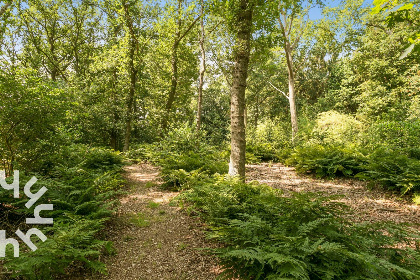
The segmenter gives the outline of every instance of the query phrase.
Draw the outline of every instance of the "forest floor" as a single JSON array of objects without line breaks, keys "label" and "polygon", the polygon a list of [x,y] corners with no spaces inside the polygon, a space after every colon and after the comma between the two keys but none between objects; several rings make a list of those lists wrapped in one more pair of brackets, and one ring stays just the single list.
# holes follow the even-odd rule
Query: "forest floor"
[{"label": "forest floor", "polygon": [[125,168],[125,175],[128,186],[128,194],[121,198],[117,212],[109,223],[105,231],[106,239],[114,243],[116,254],[112,256],[107,256],[102,260],[107,264],[108,275],[102,276],[94,275],[70,279],[81,279],[87,280],[91,279],[124,280],[182,280],[187,279],[208,280],[215,279],[220,272],[215,257],[205,252],[202,248],[213,248],[218,245],[206,239],[203,225],[198,218],[190,217],[183,213],[180,208],[169,203],[178,193],[160,189],[159,168],[146,164],[130,165]]},{"label": "forest floor", "polygon": [[[303,192],[321,192],[327,195],[343,195],[338,201],[342,202],[349,206],[354,210],[354,214],[349,217],[355,222],[370,221],[374,222],[381,221],[392,221],[400,223],[406,222],[411,223],[420,223],[420,206],[411,202],[408,197],[403,197],[384,190],[379,187],[368,187],[367,183],[359,180],[342,178],[337,178],[329,180],[316,179],[311,175],[298,175],[293,167],[287,167],[281,164],[261,163],[263,164],[247,165],[247,177],[248,181],[256,180],[275,188],[283,190],[286,193],[292,191]],[[415,226],[420,229],[419,225]]]},{"label": "forest floor", "polygon": [[[113,241],[116,251],[116,255],[103,257],[109,272],[106,276],[91,275],[78,278],[73,276],[71,280],[107,279],[114,280],[149,280],[172,279],[180,280],[187,279],[208,280],[215,279],[221,270],[215,257],[205,253],[201,248],[213,248],[219,245],[207,240],[205,234],[205,227],[199,219],[188,216],[179,208],[169,202],[179,193],[162,190],[159,186],[159,168],[146,164],[130,165],[125,168],[129,191],[127,195],[120,199],[120,205],[115,216],[111,220],[105,232],[107,240]],[[248,181],[256,180],[287,192],[294,191],[301,191],[322,192],[328,195],[344,195],[340,200],[355,210],[355,214],[349,217],[355,221],[389,221],[419,223],[420,219],[420,207],[398,196],[384,191],[379,188],[367,188],[366,183],[361,181],[348,179],[318,180],[311,176],[297,175],[294,168],[288,167],[278,164],[263,163],[256,165],[247,165],[247,171]]]}]

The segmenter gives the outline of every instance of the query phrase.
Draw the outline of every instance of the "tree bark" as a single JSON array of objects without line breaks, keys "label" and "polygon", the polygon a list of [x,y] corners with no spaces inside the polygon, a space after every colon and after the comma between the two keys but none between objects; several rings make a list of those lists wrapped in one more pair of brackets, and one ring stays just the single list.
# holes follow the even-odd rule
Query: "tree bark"
[{"label": "tree bark", "polygon": [[135,36],[133,29],[133,24],[130,17],[127,5],[124,5],[125,10],[126,22],[130,34],[129,43],[129,60],[128,69],[130,77],[130,86],[127,101],[126,122],[124,144],[123,151],[125,152],[129,151],[130,147],[131,130],[134,99],[136,83],[137,81],[137,71],[134,64],[135,52],[137,44]]},{"label": "tree bark", "polygon": [[250,53],[250,44],[252,28],[252,17],[253,11],[249,0],[241,0],[238,14],[237,15],[237,36],[234,49],[235,61],[231,91],[231,151],[229,167],[229,175],[234,176],[240,176],[242,180],[245,180],[245,150],[246,146],[245,133],[245,93],[247,82],[248,68]]},{"label": "tree bark", "polygon": [[112,104],[113,118],[113,122],[110,134],[110,144],[112,149],[116,151],[118,150],[118,146],[117,141],[118,138],[117,127],[118,116],[116,108],[117,106],[117,86],[116,86],[118,78],[117,77],[117,70],[115,66],[113,69],[113,78],[111,86],[112,88],[112,101],[111,99]]},{"label": "tree bark", "polygon": [[123,152],[124,151],[125,152],[129,151],[130,145],[132,118],[134,100],[135,90],[137,75],[137,71],[135,68],[134,63],[135,43],[134,39],[130,39],[129,61],[130,84],[130,86],[127,103],[127,110],[125,135]]},{"label": "tree bark", "polygon": [[174,101],[175,101],[176,91],[178,83],[178,46],[180,44],[176,40],[172,47],[172,51],[171,66],[172,72],[171,81],[171,85],[168,97],[165,108],[166,110],[164,117],[162,121],[162,132],[165,133],[167,129],[170,116],[170,115]]},{"label": "tree bark", "polygon": [[201,16],[200,25],[201,31],[200,36],[200,40],[199,45],[200,43],[201,58],[201,62],[199,76],[198,98],[197,107],[197,114],[196,129],[197,133],[199,132],[201,128],[202,106],[203,84],[204,86],[204,77],[206,69],[206,57],[204,45],[205,38],[204,21],[204,5],[203,0],[201,0]]},{"label": "tree bark", "polygon": [[166,111],[162,120],[162,133],[166,133],[167,128],[173,104],[175,100],[177,86],[178,84],[178,49],[180,41],[181,35],[182,20],[181,19],[181,8],[182,0],[178,0],[178,17],[176,29],[175,34],[174,42],[172,46],[171,59],[171,68],[172,72],[171,81],[171,85],[167,101],[165,107]]},{"label": "tree bark", "polygon": [[182,23],[181,14],[182,4],[182,0],[178,0],[178,14],[177,29],[176,27],[174,42],[172,46],[171,68],[172,70],[171,85],[165,109],[166,111],[163,116],[161,125],[162,129],[162,137],[166,133],[174,101],[175,101],[178,82],[178,48],[180,43],[185,36],[189,33],[192,28],[200,18],[200,16],[195,19],[183,33],[181,33]]},{"label": "tree bark", "polygon": [[291,119],[292,133],[292,142],[294,142],[298,132],[298,128],[297,113],[295,97],[295,82],[293,66],[292,52],[291,48],[290,43],[286,41],[284,50],[285,49],[288,71],[288,75],[289,97],[289,102]]}]

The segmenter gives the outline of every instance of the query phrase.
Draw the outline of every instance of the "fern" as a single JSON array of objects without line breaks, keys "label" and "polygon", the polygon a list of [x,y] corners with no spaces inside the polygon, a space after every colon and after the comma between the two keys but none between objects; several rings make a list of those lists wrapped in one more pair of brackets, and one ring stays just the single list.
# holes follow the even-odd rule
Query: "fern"
[{"label": "fern", "polygon": [[[295,193],[287,197],[269,187],[255,183],[247,184],[231,179],[227,180],[219,176],[212,182],[201,182],[182,194],[178,199],[193,206],[211,226],[213,237],[224,243],[225,247],[215,251],[225,269],[222,275],[226,278],[239,277],[243,279],[312,279],[319,280],[332,279],[420,279],[420,249],[411,249],[410,244],[419,239],[418,233],[399,225],[386,223],[368,224],[353,224],[343,218],[350,210],[344,205],[333,200],[338,197],[326,197],[316,193]],[[398,243],[400,249],[395,249]]]}]

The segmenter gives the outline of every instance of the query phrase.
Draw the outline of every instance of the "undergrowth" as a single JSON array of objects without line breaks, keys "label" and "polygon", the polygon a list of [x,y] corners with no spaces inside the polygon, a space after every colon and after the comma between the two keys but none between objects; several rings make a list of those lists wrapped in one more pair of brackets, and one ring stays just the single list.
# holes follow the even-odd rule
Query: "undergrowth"
[{"label": "undergrowth", "polygon": [[[338,197],[329,197],[316,193],[293,193],[286,195],[268,186],[256,183],[244,183],[237,179],[218,174],[211,167],[216,162],[222,162],[221,152],[208,146],[194,144],[190,141],[185,143],[188,147],[186,152],[181,139],[165,142],[173,151],[159,145],[157,150],[165,156],[158,156],[157,161],[162,167],[162,178],[169,184],[175,184],[183,191],[176,201],[191,215],[199,215],[209,226],[212,237],[226,246],[210,251],[218,256],[223,269],[222,277],[229,279],[234,278],[255,280],[260,279],[314,279],[318,280],[335,279],[420,279],[420,252],[419,235],[408,226],[389,223],[353,223],[347,218],[352,211],[344,204],[337,202]],[[298,164],[302,164],[302,172],[308,167],[322,175],[332,176],[340,171],[343,175],[352,176],[368,169],[370,157],[362,153],[358,153],[353,150],[331,145],[327,147],[314,146],[311,153],[300,152],[295,155]],[[297,157],[305,158],[305,167]],[[323,158],[324,162],[318,162],[317,157]]]},{"label": "undergrowth", "polygon": [[334,201],[335,197],[328,197],[315,193],[294,193],[290,196],[285,196],[269,187],[255,183],[246,184],[237,180],[216,176],[212,181],[194,185],[191,189],[183,193],[179,199],[189,212],[198,214],[209,223],[212,231],[212,237],[224,243],[225,247],[214,251],[224,268],[223,276],[227,279],[237,277],[244,279],[420,279],[420,254],[418,241],[419,235],[407,227],[386,223],[370,223],[354,224],[344,218],[350,211],[345,205]]},{"label": "undergrowth", "polygon": [[[97,148],[90,148],[84,145],[72,145],[53,157],[55,166],[45,174],[27,174],[20,172],[20,185],[24,185],[32,176],[36,176],[38,180],[33,187],[32,193],[45,186],[48,190],[37,203],[52,203],[55,210],[41,212],[42,216],[54,218],[54,226],[37,226],[49,238],[44,242],[36,240],[34,241],[38,249],[34,252],[27,249],[25,245],[21,243],[20,258],[13,258],[12,247],[8,246],[7,257],[4,264],[8,279],[51,279],[58,274],[64,274],[71,266],[80,265],[97,272],[106,273],[106,267],[99,259],[100,255],[112,251],[112,244],[101,237],[100,232],[111,213],[115,202],[114,198],[121,192],[121,187],[124,182],[121,175],[121,168],[123,164],[123,158],[118,154],[109,150]],[[24,204],[29,200],[25,197],[15,201],[11,192],[0,188],[2,215],[1,225],[7,227],[9,235],[19,227],[24,232],[29,228],[24,223],[25,218],[33,216],[33,209],[25,209]],[[8,178],[11,182],[14,178]]]}]

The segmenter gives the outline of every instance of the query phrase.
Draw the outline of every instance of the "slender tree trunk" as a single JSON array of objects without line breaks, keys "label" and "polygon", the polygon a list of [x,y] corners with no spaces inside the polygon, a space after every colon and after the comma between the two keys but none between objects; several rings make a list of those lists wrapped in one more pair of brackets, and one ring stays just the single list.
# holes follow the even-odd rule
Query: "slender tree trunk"
[{"label": "slender tree trunk", "polygon": [[176,27],[174,42],[172,46],[171,63],[172,76],[171,77],[171,85],[167,101],[165,107],[166,111],[162,120],[162,133],[166,133],[168,125],[173,104],[175,100],[176,93],[178,82],[178,49],[180,41],[181,35],[181,29],[182,25],[181,16],[181,7],[182,1],[178,0],[178,12],[177,29]]},{"label": "slender tree trunk", "polygon": [[166,109],[163,120],[162,121],[162,132],[165,133],[167,129],[173,104],[175,100],[177,86],[178,84],[178,57],[177,53],[178,49],[178,42],[175,42],[172,48],[172,52],[171,67],[172,70],[171,85],[168,97],[165,108]]},{"label": "slender tree trunk", "polygon": [[112,149],[116,151],[118,149],[117,140],[118,135],[117,134],[117,123],[118,117],[116,109],[117,105],[116,97],[117,95],[117,90],[116,86],[117,80],[117,71],[116,67],[114,67],[113,72],[113,76],[112,89],[113,87],[112,94],[112,100],[113,118],[113,122],[111,131],[110,136],[110,144]]},{"label": "slender tree trunk", "polygon": [[127,109],[126,124],[125,133],[124,146],[123,150],[124,152],[129,151],[130,145],[132,118],[134,100],[136,80],[137,76],[137,71],[135,68],[134,63],[135,43],[134,38],[131,38],[130,43],[129,63],[130,81],[130,86],[127,103]]},{"label": "slender tree trunk", "polygon": [[257,91],[256,98],[256,110],[255,114],[254,123],[255,128],[257,128],[259,119],[259,103],[260,105],[259,100],[259,91]]},{"label": "slender tree trunk", "polygon": [[130,17],[127,4],[124,5],[126,19],[126,23],[129,30],[130,35],[129,42],[129,62],[128,69],[130,77],[130,87],[127,101],[126,122],[124,144],[123,151],[125,152],[129,151],[130,147],[130,143],[132,122],[133,106],[134,102],[135,90],[137,79],[137,71],[134,64],[135,54],[136,49],[137,45],[135,35],[133,29],[133,24]]},{"label": "slender tree trunk", "polygon": [[199,77],[198,97],[197,108],[197,118],[196,127],[197,133],[199,132],[201,128],[202,106],[203,84],[204,86],[204,77],[206,69],[206,57],[204,45],[205,38],[204,21],[204,5],[203,0],[201,0],[201,13],[200,28],[201,26],[200,40],[199,45],[200,43],[201,59],[201,63]]},{"label": "slender tree trunk", "polygon": [[291,48],[289,42],[285,42],[285,49],[288,71],[288,75],[289,93],[289,97],[290,113],[291,117],[292,133],[292,142],[294,142],[298,132],[298,128],[297,113],[295,97],[295,81],[293,68],[293,64],[292,53]]},{"label": "slender tree trunk", "polygon": [[229,175],[234,176],[239,175],[245,181],[245,150],[246,146],[245,133],[245,93],[247,82],[248,68],[250,52],[250,44],[252,28],[252,8],[249,0],[241,0],[239,10],[237,17],[237,35],[234,52],[235,56],[235,61],[231,91],[231,151],[229,167]]}]

